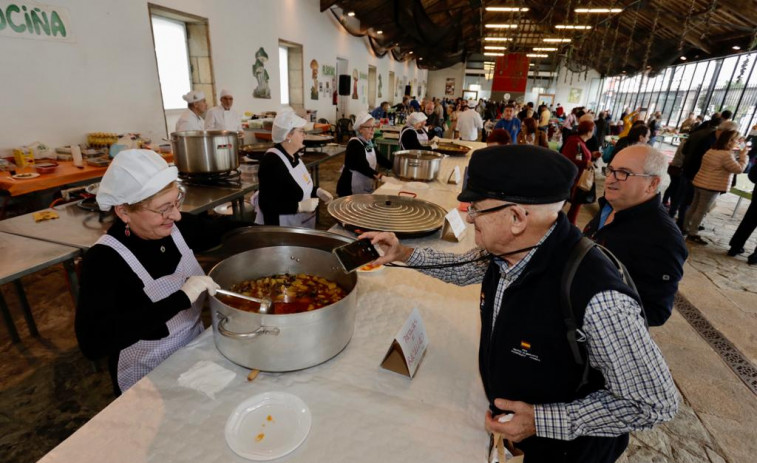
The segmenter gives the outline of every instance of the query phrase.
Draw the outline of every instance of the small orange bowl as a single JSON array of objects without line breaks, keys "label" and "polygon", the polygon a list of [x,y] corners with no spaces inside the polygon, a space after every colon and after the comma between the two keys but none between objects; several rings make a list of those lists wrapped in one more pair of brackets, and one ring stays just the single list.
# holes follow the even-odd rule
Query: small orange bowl
[{"label": "small orange bowl", "polygon": [[52,173],[56,170],[58,166],[58,162],[46,162],[42,163],[38,163],[34,165],[36,170],[39,174],[47,174]]}]

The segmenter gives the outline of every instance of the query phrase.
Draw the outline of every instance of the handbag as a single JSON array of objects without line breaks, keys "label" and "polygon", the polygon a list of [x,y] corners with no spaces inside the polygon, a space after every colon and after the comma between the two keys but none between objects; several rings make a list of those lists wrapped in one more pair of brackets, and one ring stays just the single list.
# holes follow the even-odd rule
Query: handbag
[{"label": "handbag", "polygon": [[583,170],[578,180],[577,184],[577,188],[587,192],[591,190],[594,184],[595,177],[595,173],[592,167],[588,167]]}]

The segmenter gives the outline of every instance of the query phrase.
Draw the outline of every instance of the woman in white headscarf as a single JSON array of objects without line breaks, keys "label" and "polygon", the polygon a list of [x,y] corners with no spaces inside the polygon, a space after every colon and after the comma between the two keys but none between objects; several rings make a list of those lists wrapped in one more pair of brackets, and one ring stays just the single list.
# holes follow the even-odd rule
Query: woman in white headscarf
[{"label": "woman in white headscarf", "polygon": [[399,146],[400,150],[427,150],[431,148],[425,145],[429,139],[428,134],[425,128],[427,117],[423,112],[412,112],[407,118],[406,126],[402,130],[400,134]]},{"label": "woman in white headscarf", "polygon": [[378,169],[379,164],[387,169],[392,167],[391,162],[382,156],[377,156],[377,152],[372,141],[375,128],[375,119],[365,111],[357,115],[354,125],[357,129],[357,136],[350,139],[346,147],[345,160],[340,177],[337,184],[337,195],[342,196],[348,196],[354,194],[373,194],[375,181],[379,180],[382,176]]},{"label": "woman in white headscarf", "polygon": [[187,109],[181,115],[175,126],[176,132],[185,131],[203,131],[205,125],[203,116],[207,110],[207,103],[203,91],[191,91],[181,97],[187,102]]},{"label": "woman in white headscarf", "polygon": [[253,198],[256,214],[255,223],[259,224],[311,228],[315,228],[316,209],[320,198],[327,203],[334,197],[324,189],[314,187],[314,183],[304,163],[300,158],[299,153],[304,147],[305,129],[306,121],[298,116],[290,109],[277,115],[273,123],[272,136],[275,145],[266,152],[261,160],[258,174],[259,180],[259,190]]},{"label": "woman in white headscarf", "polygon": [[218,286],[201,268],[192,251],[217,247],[223,233],[241,224],[225,220],[215,221],[179,212],[184,196],[176,181],[178,174],[177,168],[167,164],[161,156],[150,150],[124,150],[116,156],[103,177],[97,195],[97,202],[102,210],[115,209],[115,218],[112,226],[85,254],[82,265],[81,284],[75,322],[75,332],[82,354],[93,360],[107,356],[115,394],[119,394],[129,388],[174,352],[191,341],[203,331],[200,315],[206,293],[213,295]]}]

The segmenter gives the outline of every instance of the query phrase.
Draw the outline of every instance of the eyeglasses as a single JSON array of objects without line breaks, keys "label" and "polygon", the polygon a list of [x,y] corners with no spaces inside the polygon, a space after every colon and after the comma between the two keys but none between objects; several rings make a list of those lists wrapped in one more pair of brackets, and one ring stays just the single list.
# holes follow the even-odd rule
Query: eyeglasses
[{"label": "eyeglasses", "polygon": [[157,210],[150,209],[145,207],[142,209],[161,215],[163,219],[167,219],[173,211],[175,207],[175,209],[180,210],[181,207],[185,198],[185,192],[180,192],[176,200],[164,206]]},{"label": "eyeglasses", "polygon": [[372,125],[370,126],[361,126],[358,128],[362,129],[371,130],[375,130],[376,127]]},{"label": "eyeglasses", "polygon": [[514,203],[509,203],[490,208],[481,210],[476,209],[475,206],[471,205],[468,206],[467,211],[468,216],[472,219],[474,219],[478,216],[502,210],[512,206],[518,205]]},{"label": "eyeglasses", "polygon": [[608,177],[611,175],[613,175],[617,181],[626,181],[630,176],[643,177],[656,177],[656,175],[646,174],[639,174],[622,170],[613,169],[612,167],[608,166],[606,169],[606,176]]}]

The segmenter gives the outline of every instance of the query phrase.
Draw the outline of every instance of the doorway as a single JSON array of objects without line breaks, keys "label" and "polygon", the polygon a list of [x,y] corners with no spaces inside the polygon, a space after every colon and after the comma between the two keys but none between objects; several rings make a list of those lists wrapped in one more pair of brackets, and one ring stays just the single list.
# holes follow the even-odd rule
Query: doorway
[{"label": "doorway", "polygon": [[376,107],[377,79],[376,66],[368,66],[368,93],[367,97],[368,104],[368,108],[372,109]]}]

